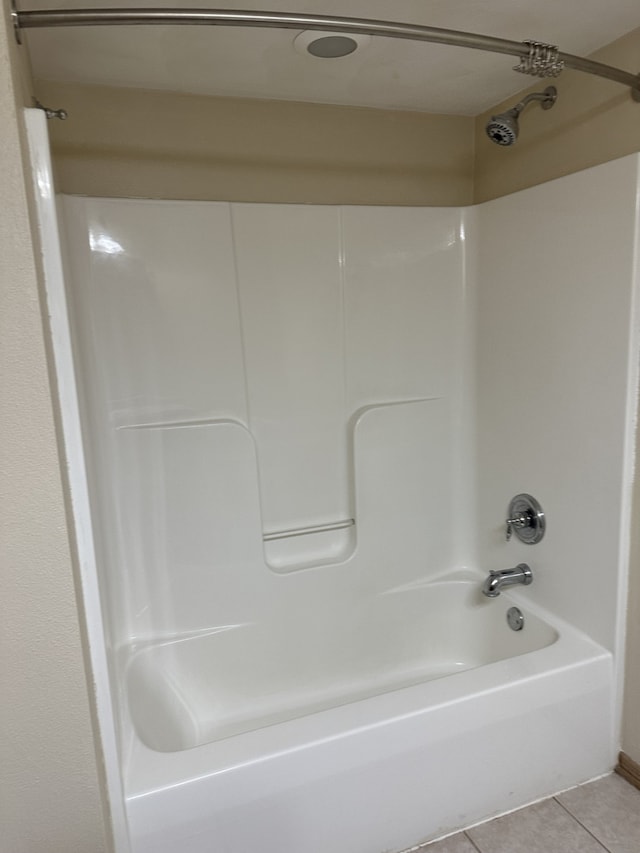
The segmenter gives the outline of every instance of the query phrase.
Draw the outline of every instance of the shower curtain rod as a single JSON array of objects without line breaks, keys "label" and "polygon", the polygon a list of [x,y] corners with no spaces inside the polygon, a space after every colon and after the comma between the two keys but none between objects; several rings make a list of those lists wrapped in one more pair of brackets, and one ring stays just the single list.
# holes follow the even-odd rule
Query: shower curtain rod
[{"label": "shower curtain rod", "polygon": [[19,11],[12,0],[12,15],[16,38],[21,43],[21,30],[28,29],[81,26],[148,25],[200,25],[275,28],[329,31],[413,40],[464,47],[520,57],[520,66],[515,69],[536,76],[556,76],[563,67],[605,78],[629,86],[633,99],[640,102],[640,75],[578,56],[559,51],[555,46],[529,41],[521,42],[461,31],[397,22],[338,16],[297,14],[293,13],[208,9],[144,8],[127,8]]}]

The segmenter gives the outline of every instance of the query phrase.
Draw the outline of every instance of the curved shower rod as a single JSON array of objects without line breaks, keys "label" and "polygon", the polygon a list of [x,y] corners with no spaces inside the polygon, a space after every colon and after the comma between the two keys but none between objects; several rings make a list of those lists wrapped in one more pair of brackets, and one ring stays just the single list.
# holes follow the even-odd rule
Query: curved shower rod
[{"label": "curved shower rod", "polygon": [[[601,77],[629,86],[633,99],[640,102],[640,75],[578,56],[561,52],[555,46],[527,41],[521,42],[461,31],[397,22],[338,16],[298,14],[294,13],[207,9],[143,8],[128,9],[124,8],[57,10],[31,10],[19,11],[12,0],[12,17],[17,41],[21,44],[21,31],[25,29],[85,26],[142,25],[198,25],[252,27],[330,31],[413,40],[464,47],[520,57],[521,65],[515,69],[537,76],[555,76],[564,67]],[[542,70],[531,67],[532,50],[542,52]],[[544,66],[545,53],[549,63],[547,71]]]}]

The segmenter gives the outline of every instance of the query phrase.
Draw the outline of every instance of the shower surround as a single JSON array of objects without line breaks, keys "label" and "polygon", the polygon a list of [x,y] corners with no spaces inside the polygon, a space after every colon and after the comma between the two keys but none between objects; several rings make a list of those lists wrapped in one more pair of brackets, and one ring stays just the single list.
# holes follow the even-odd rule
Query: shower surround
[{"label": "shower surround", "polygon": [[[637,358],[636,269],[638,158],[633,156],[474,208],[420,209],[167,202],[59,197],[58,211],[65,234],[66,283],[84,442],[74,444],[65,412],[69,468],[85,462],[105,639],[92,635],[93,666],[109,668],[97,700],[115,736],[105,760],[120,773],[132,853],[233,853],[258,848],[269,853],[371,853],[408,847],[606,772],[616,759]],[[538,546],[504,541],[504,516],[510,497],[524,490],[539,498],[549,518],[547,536]],[[490,601],[479,594],[486,573],[524,561],[533,569],[534,585]],[[526,614],[522,633],[509,631],[504,613],[515,602]],[[52,301],[60,286],[45,255]],[[41,202],[43,229],[52,211]],[[58,372],[67,369],[57,343]]]}]

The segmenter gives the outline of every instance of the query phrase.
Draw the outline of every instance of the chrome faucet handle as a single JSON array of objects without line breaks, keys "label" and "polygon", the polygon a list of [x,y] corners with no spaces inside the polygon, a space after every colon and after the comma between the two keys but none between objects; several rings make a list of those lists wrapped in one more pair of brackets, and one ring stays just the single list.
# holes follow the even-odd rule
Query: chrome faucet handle
[{"label": "chrome faucet handle", "polygon": [[514,528],[519,529],[532,526],[531,525],[532,520],[530,515],[521,512],[520,514],[506,520],[506,541],[510,541]]},{"label": "chrome faucet handle", "polygon": [[535,544],[543,538],[546,527],[545,515],[538,501],[530,495],[522,493],[514,497],[509,504],[506,522],[506,541],[510,540],[514,531],[519,540],[526,544]]}]

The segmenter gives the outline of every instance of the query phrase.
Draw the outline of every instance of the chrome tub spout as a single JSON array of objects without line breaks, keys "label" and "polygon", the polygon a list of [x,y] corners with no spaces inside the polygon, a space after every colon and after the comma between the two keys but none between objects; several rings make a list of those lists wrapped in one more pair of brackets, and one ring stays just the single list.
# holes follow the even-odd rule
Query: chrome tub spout
[{"label": "chrome tub spout", "polygon": [[484,583],[482,589],[483,594],[488,597],[493,598],[499,596],[503,588],[509,586],[517,584],[530,585],[534,579],[531,570],[527,564],[522,563],[513,568],[496,571],[491,571]]}]

